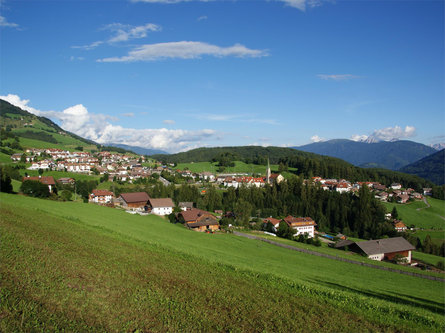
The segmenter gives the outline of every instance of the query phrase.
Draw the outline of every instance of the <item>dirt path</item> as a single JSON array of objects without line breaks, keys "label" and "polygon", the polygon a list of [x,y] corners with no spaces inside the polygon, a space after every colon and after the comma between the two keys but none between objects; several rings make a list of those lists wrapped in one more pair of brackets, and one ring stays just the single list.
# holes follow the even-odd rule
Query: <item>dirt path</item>
[{"label": "dirt path", "polygon": [[424,195],[423,200],[427,207],[419,208],[415,209],[418,211],[425,209],[432,207],[431,206],[428,202],[425,196]]},{"label": "dirt path", "polygon": [[364,263],[336,256],[326,254],[314,251],[298,248],[293,246],[280,243],[260,237],[235,231],[234,232],[235,235],[251,239],[259,240],[268,243],[291,250],[295,251],[309,254],[317,256],[345,262],[368,267],[397,273],[431,280],[435,280],[445,282],[444,278],[420,274],[412,272],[404,271],[387,267],[374,265],[368,263]]}]

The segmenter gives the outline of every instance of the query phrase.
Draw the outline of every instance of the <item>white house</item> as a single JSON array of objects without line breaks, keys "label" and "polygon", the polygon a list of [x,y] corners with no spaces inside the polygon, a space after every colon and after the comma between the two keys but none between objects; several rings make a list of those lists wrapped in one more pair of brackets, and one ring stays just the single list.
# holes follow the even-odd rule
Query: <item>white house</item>
[{"label": "white house", "polygon": [[89,199],[89,202],[91,202],[99,204],[104,204],[111,203],[113,202],[114,194],[113,192],[106,190],[100,190],[96,189],[91,192]]},{"label": "white house", "polygon": [[156,199],[150,198],[148,201],[149,209],[153,214],[160,215],[162,216],[171,214],[173,211],[174,205],[173,201],[169,198],[164,198]]},{"label": "white house", "polygon": [[314,220],[313,219],[309,217],[305,217],[297,218],[289,215],[288,217],[284,218],[284,220],[289,226],[295,230],[296,230],[296,234],[294,234],[294,236],[298,236],[300,234],[307,234],[309,238],[313,238],[315,233],[315,228],[316,224]]}]

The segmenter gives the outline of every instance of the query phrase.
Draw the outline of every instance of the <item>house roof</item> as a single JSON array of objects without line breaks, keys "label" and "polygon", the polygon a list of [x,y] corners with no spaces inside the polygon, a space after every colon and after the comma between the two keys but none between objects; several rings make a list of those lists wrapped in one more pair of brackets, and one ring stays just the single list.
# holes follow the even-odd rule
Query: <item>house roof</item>
[{"label": "house roof", "polygon": [[212,214],[208,212],[200,209],[194,208],[192,209],[187,211],[183,211],[179,213],[183,218],[186,223],[195,221],[200,217],[206,214],[210,214],[210,215]]},{"label": "house roof", "polygon": [[188,228],[203,226],[215,225],[219,225],[219,224],[216,220],[210,219],[206,219],[198,222],[188,223],[186,224]]},{"label": "house roof", "polygon": [[274,226],[280,223],[280,220],[279,219],[275,219],[275,218],[270,217],[263,220],[264,223],[272,223]]},{"label": "house roof", "polygon": [[147,193],[145,192],[135,192],[133,193],[122,193],[121,196],[123,200],[127,203],[146,202],[150,199]]},{"label": "house roof", "polygon": [[110,191],[106,190],[94,189],[92,192],[93,195],[96,196],[114,196],[114,193]]},{"label": "house roof", "polygon": [[297,218],[289,215],[285,218],[284,219],[284,220],[288,225],[293,226],[299,226],[316,225],[315,221],[312,218],[308,217],[301,217]]},{"label": "house roof", "polygon": [[415,247],[402,237],[391,238],[374,240],[359,242],[355,243],[359,248],[369,256],[370,255],[386,253],[390,253],[411,250],[415,250]]},{"label": "house roof", "polygon": [[189,208],[193,208],[193,202],[179,202],[178,206],[181,207]]},{"label": "house roof", "polygon": [[169,207],[173,207],[175,206],[171,198],[159,198],[157,199],[149,198],[149,200],[148,200],[150,204],[153,208]]},{"label": "house roof", "polygon": [[394,220],[394,222],[393,223],[395,228],[406,228],[406,226],[402,221],[398,220]]},{"label": "house roof", "polygon": [[42,184],[51,185],[55,185],[55,182],[53,177],[51,176],[43,176],[41,177],[24,177],[23,180],[24,181],[28,180],[37,181],[41,182]]}]

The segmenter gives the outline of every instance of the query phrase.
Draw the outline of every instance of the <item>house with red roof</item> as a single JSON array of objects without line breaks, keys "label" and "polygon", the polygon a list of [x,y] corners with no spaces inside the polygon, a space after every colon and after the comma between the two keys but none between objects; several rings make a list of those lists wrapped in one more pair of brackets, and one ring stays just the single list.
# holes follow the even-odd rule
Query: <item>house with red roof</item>
[{"label": "house with red roof", "polygon": [[113,203],[113,200],[115,196],[113,192],[106,190],[94,189],[90,195],[89,197],[89,201],[90,203],[94,203],[102,205],[109,204]]},{"label": "house with red roof", "polygon": [[180,212],[177,217],[178,221],[184,224],[188,228],[195,231],[204,232],[209,230],[214,231],[219,229],[219,223],[217,219],[214,215],[209,212],[195,208]]},{"label": "house with red roof", "polygon": [[290,215],[283,219],[287,224],[288,224],[290,228],[294,229],[296,232],[293,236],[297,236],[301,234],[307,234],[309,238],[313,238],[315,233],[315,226],[317,225],[313,219],[309,217],[294,217]]},{"label": "house with red roof", "polygon": [[53,177],[51,176],[47,176],[29,177],[29,176],[23,178],[22,182],[29,180],[33,181],[37,181],[48,186],[49,190],[50,193],[54,192],[55,188],[55,181]]}]

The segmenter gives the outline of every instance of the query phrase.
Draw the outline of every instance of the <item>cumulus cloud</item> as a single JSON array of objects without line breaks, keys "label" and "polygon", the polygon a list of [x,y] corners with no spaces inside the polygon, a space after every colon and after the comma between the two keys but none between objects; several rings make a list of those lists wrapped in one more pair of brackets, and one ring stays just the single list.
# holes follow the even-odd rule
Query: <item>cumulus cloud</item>
[{"label": "cumulus cloud", "polygon": [[407,126],[403,128],[399,126],[393,127],[388,127],[381,129],[375,130],[369,135],[360,135],[356,134],[351,137],[351,140],[358,141],[366,141],[370,142],[385,141],[392,141],[410,138],[416,136],[416,130],[414,126]]},{"label": "cumulus cloud", "polygon": [[216,114],[202,113],[204,114],[199,114],[191,115],[195,118],[200,120],[213,121],[222,122],[222,121],[226,122],[251,123],[259,123],[273,125],[279,125],[279,123],[274,119],[263,118],[259,115],[245,114],[235,114],[237,115],[229,114]]},{"label": "cumulus cloud", "polygon": [[[299,10],[304,11],[309,7],[310,8],[320,6],[322,2],[321,0],[274,0],[276,1],[285,3],[287,6],[299,9]],[[129,0],[132,2],[156,3],[167,4],[173,4],[183,2],[206,2],[217,1],[215,0]]]},{"label": "cumulus cloud", "polygon": [[349,74],[319,74],[317,75],[320,79],[325,80],[342,81],[360,78],[360,76]]},{"label": "cumulus cloud", "polygon": [[315,143],[320,142],[326,141],[325,140],[325,139],[321,137],[317,136],[319,135],[315,135],[310,138],[311,142]]},{"label": "cumulus cloud", "polygon": [[20,26],[18,24],[10,22],[8,22],[6,18],[2,16],[0,16],[0,27],[5,27],[14,28],[18,29]]},{"label": "cumulus cloud", "polygon": [[96,41],[92,43],[86,45],[80,46],[74,46],[71,48],[77,48],[81,49],[90,50],[95,48],[105,43],[112,44],[121,42],[125,42],[129,40],[136,39],[145,38],[149,32],[154,32],[162,30],[160,26],[152,23],[148,23],[144,25],[138,26],[134,26],[126,24],[116,23],[112,23],[104,26],[101,30],[111,31],[113,34],[110,38],[104,41]]},{"label": "cumulus cloud", "polygon": [[283,2],[288,6],[296,8],[302,11],[305,11],[307,7],[311,7],[309,8],[315,7],[321,5],[321,1],[319,0],[276,0],[282,2]]},{"label": "cumulus cloud", "polygon": [[204,56],[224,57],[231,56],[244,58],[247,57],[262,57],[268,55],[266,50],[259,50],[249,49],[243,45],[237,44],[227,47],[222,47],[202,42],[186,41],[181,41],[179,42],[172,42],[142,45],[130,51],[127,56],[106,58],[96,60],[99,62],[127,62],[148,61],[152,61],[164,59],[195,59]]},{"label": "cumulus cloud", "polygon": [[44,111],[38,110],[29,106],[29,100],[21,99],[18,95],[9,94],[0,98],[6,101],[36,115],[43,116],[59,121],[60,125],[63,129],[74,133],[82,137],[93,140],[101,144],[116,143],[139,146],[147,148],[158,149],[174,152],[185,150],[198,146],[203,146],[203,142],[216,137],[218,133],[211,129],[206,129],[194,131],[177,129],[171,130],[165,128],[153,129],[141,129],[127,128],[109,123],[118,119],[103,114],[96,114],[90,113],[84,105],[78,104],[70,107],[62,111]]},{"label": "cumulus cloud", "polygon": [[353,141],[360,142],[366,141],[368,139],[368,135],[361,135],[355,134],[353,135],[352,135],[350,139]]}]

